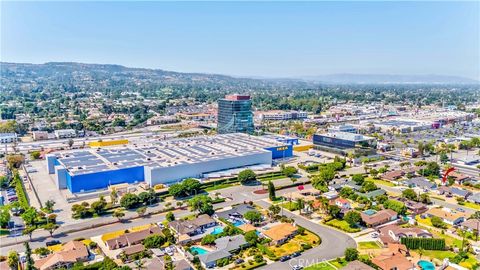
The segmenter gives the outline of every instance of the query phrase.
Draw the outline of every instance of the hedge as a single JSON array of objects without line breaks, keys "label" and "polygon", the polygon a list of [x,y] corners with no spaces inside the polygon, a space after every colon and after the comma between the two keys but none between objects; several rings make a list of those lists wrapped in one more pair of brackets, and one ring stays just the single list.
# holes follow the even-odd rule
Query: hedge
[{"label": "hedge", "polygon": [[421,248],[425,250],[445,250],[445,239],[441,238],[401,238],[401,244],[403,244],[409,249],[417,249]]},{"label": "hedge", "polygon": [[15,171],[14,173],[14,177],[13,179],[17,197],[18,197],[18,201],[20,205],[21,208],[26,209],[29,207],[29,203],[27,198],[25,188],[22,181],[18,171]]}]

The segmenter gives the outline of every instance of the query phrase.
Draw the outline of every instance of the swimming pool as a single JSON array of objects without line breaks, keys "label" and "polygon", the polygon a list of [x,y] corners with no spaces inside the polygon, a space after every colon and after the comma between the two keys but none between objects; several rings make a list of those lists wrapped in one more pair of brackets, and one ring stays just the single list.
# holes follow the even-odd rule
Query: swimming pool
[{"label": "swimming pool", "polygon": [[[198,254],[199,255],[208,253],[208,251],[207,250],[197,246],[193,246],[190,248],[192,255],[196,255]],[[194,253],[195,253],[197,254],[193,254]]]},{"label": "swimming pool", "polygon": [[422,260],[421,259],[418,263],[418,264],[421,268],[423,270],[435,270],[435,268],[434,264],[428,261]]},{"label": "swimming pool", "polygon": [[376,213],[376,211],[372,209],[367,209],[369,210],[366,210],[362,213],[364,213],[369,216],[370,216]]},{"label": "swimming pool", "polygon": [[223,227],[215,227],[211,233],[209,234],[216,235],[222,233],[224,231]]},{"label": "swimming pool", "polygon": [[237,227],[242,225],[246,223],[245,222],[241,220],[237,220],[232,224],[236,227]]}]

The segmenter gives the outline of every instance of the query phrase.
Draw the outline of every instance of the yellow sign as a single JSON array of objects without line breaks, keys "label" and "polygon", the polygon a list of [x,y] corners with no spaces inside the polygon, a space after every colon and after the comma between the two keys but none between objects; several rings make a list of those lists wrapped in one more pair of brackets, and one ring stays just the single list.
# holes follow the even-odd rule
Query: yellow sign
[{"label": "yellow sign", "polygon": [[283,151],[288,149],[288,146],[283,146],[285,147],[279,147],[275,150],[279,151]]}]

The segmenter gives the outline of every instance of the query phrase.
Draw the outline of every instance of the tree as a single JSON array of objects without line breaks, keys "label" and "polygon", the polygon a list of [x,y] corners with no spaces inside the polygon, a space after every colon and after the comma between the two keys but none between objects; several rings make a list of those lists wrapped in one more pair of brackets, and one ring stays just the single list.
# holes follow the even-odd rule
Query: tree
[{"label": "tree", "polygon": [[10,220],[11,216],[9,211],[8,208],[4,208],[0,209],[0,227],[4,228],[7,227],[8,223]]},{"label": "tree", "polygon": [[112,204],[115,205],[117,203],[118,197],[118,191],[114,188],[113,188],[110,193],[110,199]]},{"label": "tree", "polygon": [[341,212],[341,210],[339,206],[335,205],[329,205],[327,209],[328,212],[330,216],[332,216],[334,218],[338,218]]},{"label": "tree", "polygon": [[383,205],[386,209],[390,209],[396,212],[397,214],[402,215],[406,213],[407,209],[407,208],[404,203],[399,201],[393,200],[387,200]]},{"label": "tree", "polygon": [[22,233],[24,235],[28,235],[31,242],[32,239],[32,235],[33,233],[37,228],[35,226],[29,225],[25,227]]},{"label": "tree", "polygon": [[[143,217],[141,216],[145,215],[147,208],[146,206],[143,206],[138,208],[137,207],[136,211],[139,217]],[[168,217],[168,214],[167,215]]]},{"label": "tree", "polygon": [[255,246],[258,241],[258,237],[259,238],[256,231],[254,230],[247,232],[244,236],[246,241],[252,246]]},{"label": "tree", "polygon": [[251,182],[256,180],[256,175],[252,170],[248,169],[241,171],[238,175],[238,181],[243,184],[246,183]]},{"label": "tree", "polygon": [[206,195],[199,195],[201,196],[196,196],[192,198],[188,201],[189,206],[191,207],[192,211],[198,211],[199,214],[207,214],[211,215],[214,211],[213,210],[212,199]]},{"label": "tree", "polygon": [[31,152],[30,153],[30,157],[34,160],[40,159],[41,154],[40,151],[33,151]]},{"label": "tree", "polygon": [[182,184],[180,183],[175,183],[177,184],[170,185],[168,190],[169,194],[176,198],[180,197],[185,195],[184,189]]},{"label": "tree", "polygon": [[21,213],[21,217],[24,221],[26,225],[31,225],[29,226],[35,225],[36,219],[37,221],[38,215],[37,210],[33,207],[28,207],[22,215]]},{"label": "tree", "polygon": [[166,220],[170,222],[175,220],[175,216],[173,212],[171,212],[171,211],[167,213],[166,216]]},{"label": "tree", "polygon": [[99,200],[92,203],[91,205],[91,209],[98,215],[102,214],[104,212],[107,205],[107,203],[103,196],[101,196]]},{"label": "tree", "polygon": [[150,204],[154,201],[156,200],[156,196],[154,192],[153,194],[150,192],[145,191],[138,194],[138,199],[141,204],[149,205]]},{"label": "tree", "polygon": [[430,204],[431,202],[431,201],[430,197],[428,193],[422,193],[420,196],[420,202],[424,203],[425,204]]},{"label": "tree", "polygon": [[121,220],[125,215],[125,213],[120,209],[118,209],[114,211],[112,215],[112,216],[116,218],[120,221],[121,221]]},{"label": "tree", "polygon": [[45,203],[45,209],[48,213],[52,213],[53,212],[53,208],[56,203],[55,201],[51,200],[47,200]]},{"label": "tree", "polygon": [[282,168],[282,172],[285,176],[290,177],[292,177],[294,175],[298,172],[298,169],[292,166],[285,166]]},{"label": "tree", "polygon": [[26,265],[25,270],[33,270],[35,269],[34,264],[34,260],[32,258],[32,252],[28,242],[24,242],[25,249]]},{"label": "tree", "polygon": [[192,195],[200,190],[201,186],[201,183],[197,180],[192,178],[188,178],[182,181],[182,186],[183,186],[186,193],[190,195]]},{"label": "tree", "polygon": [[413,189],[406,189],[402,191],[402,197],[407,199],[416,201],[418,200],[417,195]]},{"label": "tree", "polygon": [[47,231],[48,231],[51,237],[53,237],[53,235],[54,231],[58,229],[59,227],[59,225],[54,223],[48,223],[43,226],[43,228]]},{"label": "tree", "polygon": [[447,226],[443,221],[442,219],[436,216],[432,216],[431,218],[431,222],[434,227],[441,228],[447,228]]},{"label": "tree", "polygon": [[7,261],[8,266],[13,270],[17,270],[19,267],[19,255],[17,251],[11,250],[10,252],[9,250]]},{"label": "tree", "polygon": [[358,258],[359,253],[357,249],[353,248],[348,248],[345,250],[344,257],[345,255],[345,260],[348,261],[348,262],[357,260]]},{"label": "tree", "polygon": [[73,217],[78,218],[83,218],[89,215],[89,209],[83,205],[81,204],[75,204],[71,206],[72,215]]},{"label": "tree", "polygon": [[137,207],[140,202],[138,196],[132,193],[126,193],[120,200],[120,205],[126,209],[132,209],[136,207]]},{"label": "tree", "polygon": [[268,185],[269,199],[272,201],[276,200],[275,188],[273,183],[270,181],[269,180]]},{"label": "tree", "polygon": [[252,210],[247,212],[243,215],[244,218],[252,223],[256,223],[261,221],[262,220],[262,216],[258,211]]},{"label": "tree", "polygon": [[377,190],[378,188],[373,181],[365,181],[362,185],[362,191],[367,192],[374,191],[372,190]]},{"label": "tree", "polygon": [[211,234],[208,234],[202,238],[201,243],[203,245],[210,245],[215,243],[216,238],[215,236]]},{"label": "tree", "polygon": [[19,154],[11,154],[6,156],[6,159],[8,163],[11,168],[16,168],[18,169],[23,164],[25,159],[23,155]]},{"label": "tree", "polygon": [[270,212],[272,216],[273,217],[279,214],[281,210],[281,207],[277,205],[271,205],[268,209]]},{"label": "tree", "polygon": [[352,181],[354,181],[357,185],[361,185],[365,182],[364,181],[365,178],[363,174],[355,174],[351,176]]},{"label": "tree", "polygon": [[370,175],[374,178],[376,179],[378,177],[379,171],[373,168],[371,169],[370,170]]},{"label": "tree", "polygon": [[333,178],[334,179],[336,172],[330,167],[325,167],[319,171],[318,178],[322,181],[326,183],[330,182]]},{"label": "tree", "polygon": [[444,164],[448,163],[449,159],[447,154],[443,152],[440,154],[440,161],[443,165]]},{"label": "tree", "polygon": [[67,142],[67,145],[70,147],[68,148],[72,148],[72,147],[74,144],[74,140],[70,138]]},{"label": "tree", "polygon": [[361,219],[361,214],[356,211],[352,211],[354,210],[347,212],[344,217],[344,220],[348,222],[350,226],[356,226]]},{"label": "tree", "polygon": [[166,239],[160,235],[156,234],[148,236],[143,240],[143,244],[147,249],[156,248],[160,248],[166,241]]}]

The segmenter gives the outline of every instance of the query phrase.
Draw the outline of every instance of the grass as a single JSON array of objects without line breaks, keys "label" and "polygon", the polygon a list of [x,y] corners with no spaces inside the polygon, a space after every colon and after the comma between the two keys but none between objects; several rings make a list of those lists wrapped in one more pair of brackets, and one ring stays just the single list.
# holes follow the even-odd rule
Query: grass
[{"label": "grass", "polygon": [[321,263],[304,268],[304,270],[335,270],[338,269],[325,262],[321,262]]},{"label": "grass", "polygon": [[430,218],[426,218],[424,219],[419,216],[416,216],[415,219],[419,224],[422,224],[428,226],[433,227],[432,222],[431,224],[431,220]]},{"label": "grass", "polygon": [[358,249],[382,249],[376,241],[368,241],[366,242],[359,242],[358,245]]},{"label": "grass", "polygon": [[90,243],[93,242],[91,239],[85,239],[81,241],[81,242],[87,246],[89,246]]},{"label": "grass", "polygon": [[464,202],[464,206],[470,208],[477,210],[480,210],[480,205],[470,202]]},{"label": "grass", "polygon": [[380,185],[388,186],[390,187],[394,187],[395,185],[395,184],[389,181],[378,179],[376,179],[372,181],[375,182],[373,183]]},{"label": "grass", "polygon": [[301,252],[302,250],[301,244],[309,244],[313,246],[318,244],[320,240],[319,237],[312,233],[306,230],[304,235],[297,235],[290,240],[286,243],[279,246],[280,247],[273,246],[268,248],[275,254],[275,256],[279,257],[291,254],[295,252]]},{"label": "grass", "polygon": [[349,225],[347,221],[337,219],[333,219],[325,223],[326,224],[333,227],[349,233],[359,232],[360,230],[360,228],[354,228]]},{"label": "grass", "polygon": [[[452,258],[456,256],[456,253],[449,251],[428,250],[427,250],[423,250],[423,254],[422,257],[426,257],[435,258],[440,260],[444,260],[446,258]],[[469,255],[469,258],[459,263],[459,265],[465,267],[469,269],[473,269],[473,267],[477,262],[477,260],[471,255]],[[417,252],[418,254],[418,251],[414,251]]]},{"label": "grass", "polygon": [[298,207],[297,203],[293,201],[288,201],[290,202],[287,202],[280,204],[280,206],[290,211],[294,211],[298,209]]},{"label": "grass", "polygon": [[[103,242],[120,236],[125,234],[126,233],[125,231],[127,230],[118,230],[120,231],[116,231],[103,234],[101,238]],[[134,232],[144,230],[149,228],[153,225],[149,224],[145,224],[145,225],[138,226],[128,229],[129,232]]]},{"label": "grass", "polygon": [[217,190],[226,188],[231,187],[237,185],[235,184],[232,183],[228,184],[221,184],[206,188],[204,190],[208,192]]}]

